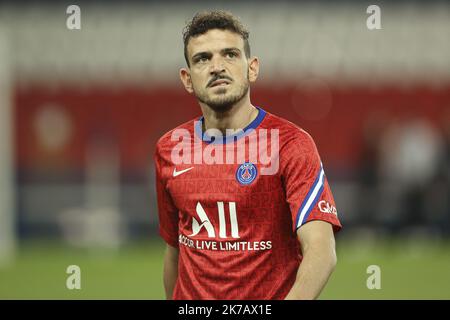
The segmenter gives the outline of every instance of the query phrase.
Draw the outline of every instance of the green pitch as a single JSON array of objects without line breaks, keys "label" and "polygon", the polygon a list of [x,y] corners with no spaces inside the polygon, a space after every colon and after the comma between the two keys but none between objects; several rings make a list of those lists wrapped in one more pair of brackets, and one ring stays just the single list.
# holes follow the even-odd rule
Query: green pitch
[{"label": "green pitch", "polygon": [[[0,299],[164,299],[164,292],[162,282],[162,260],[164,245],[160,240],[153,241],[125,246],[117,252],[73,249],[51,243],[23,244],[14,263],[7,266],[0,266]],[[323,299],[450,299],[450,243],[423,241],[389,241],[377,242],[338,240],[338,265],[321,297]],[[66,270],[69,265],[78,265],[81,269],[81,290],[67,290],[66,285]],[[368,289],[366,284],[368,276],[367,267],[371,265],[378,265],[381,271],[381,289]]]}]

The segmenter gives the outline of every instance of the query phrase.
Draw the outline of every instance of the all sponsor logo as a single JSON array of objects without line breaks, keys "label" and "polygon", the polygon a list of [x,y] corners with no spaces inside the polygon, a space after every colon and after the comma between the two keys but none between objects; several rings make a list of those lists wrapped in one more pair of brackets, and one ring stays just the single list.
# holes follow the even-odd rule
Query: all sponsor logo
[{"label": "all sponsor logo", "polygon": [[[202,205],[198,201],[196,208],[196,213],[200,221],[193,217],[192,220],[192,233],[187,236],[182,233],[179,234],[179,243],[189,248],[198,250],[241,251],[247,251],[272,250],[272,240],[262,240],[256,239],[256,241],[241,240],[239,234],[239,229],[236,211],[236,202],[228,202],[228,215],[225,210],[226,203],[222,202],[217,202],[219,219],[219,228],[218,233],[208,216]],[[196,235],[203,234],[207,233],[209,240],[203,239],[195,239]]]},{"label": "all sponsor logo", "polygon": [[[193,218],[192,223],[192,234],[189,235],[190,237],[195,236],[204,228],[207,232],[209,238],[215,238],[216,236],[215,229],[208,217],[208,216],[201,204],[198,201],[196,208],[196,213],[200,219],[200,223],[196,218]],[[236,212],[236,202],[228,202],[229,214],[230,225],[231,233],[231,237],[236,239],[239,238],[239,230]],[[219,218],[219,237],[223,239],[227,238],[227,225],[225,217],[225,207],[223,202],[217,202]]]}]

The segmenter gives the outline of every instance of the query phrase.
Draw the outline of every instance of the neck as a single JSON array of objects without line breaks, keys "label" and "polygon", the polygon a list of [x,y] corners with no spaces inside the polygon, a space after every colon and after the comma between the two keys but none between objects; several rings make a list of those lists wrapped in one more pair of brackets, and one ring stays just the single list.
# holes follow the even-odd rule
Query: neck
[{"label": "neck", "polygon": [[243,99],[235,104],[231,109],[224,112],[217,112],[212,109],[208,106],[202,103],[200,104],[204,118],[204,130],[207,130],[213,128],[220,130],[224,134],[226,133],[226,129],[231,129],[236,130],[245,128],[249,124],[257,117],[258,113],[258,109],[252,105],[249,99]]}]

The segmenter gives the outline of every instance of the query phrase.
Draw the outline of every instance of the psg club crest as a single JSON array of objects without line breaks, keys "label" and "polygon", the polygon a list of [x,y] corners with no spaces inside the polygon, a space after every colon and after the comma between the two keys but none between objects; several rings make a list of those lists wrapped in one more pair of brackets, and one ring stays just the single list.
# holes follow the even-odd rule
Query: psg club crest
[{"label": "psg club crest", "polygon": [[248,185],[252,183],[255,179],[257,176],[257,169],[255,165],[249,162],[246,162],[239,166],[236,172],[236,178],[239,183],[243,185]]}]

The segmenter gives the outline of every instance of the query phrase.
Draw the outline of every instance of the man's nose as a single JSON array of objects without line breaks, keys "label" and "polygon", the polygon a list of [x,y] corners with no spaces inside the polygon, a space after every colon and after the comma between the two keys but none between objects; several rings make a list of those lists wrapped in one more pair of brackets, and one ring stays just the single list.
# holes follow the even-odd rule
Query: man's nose
[{"label": "man's nose", "polygon": [[224,66],[222,59],[218,58],[216,58],[212,60],[210,71],[211,74],[217,74],[221,73],[225,71]]}]

